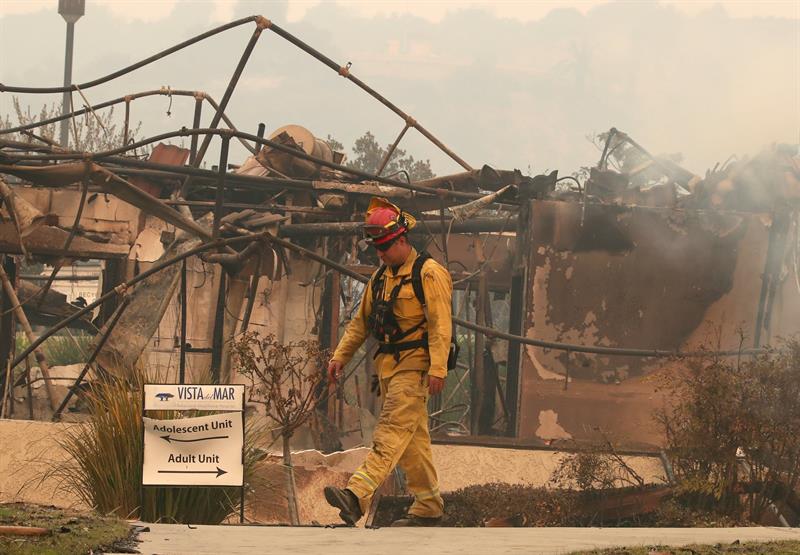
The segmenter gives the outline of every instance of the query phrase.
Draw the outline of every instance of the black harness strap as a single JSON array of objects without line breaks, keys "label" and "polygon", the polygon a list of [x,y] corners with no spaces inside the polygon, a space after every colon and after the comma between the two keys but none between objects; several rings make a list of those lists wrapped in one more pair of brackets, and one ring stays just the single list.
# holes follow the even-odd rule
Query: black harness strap
[{"label": "black harness strap", "polygon": [[[421,252],[413,263],[411,277],[403,279],[393,290],[388,301],[378,301],[383,295],[383,289],[385,282],[384,275],[387,267],[383,264],[377,271],[372,282],[372,290],[373,312],[377,302],[385,303],[393,314],[393,306],[401,287],[410,281],[416,297],[421,304],[427,318],[425,293],[422,283],[422,268],[425,262],[432,257],[428,252]],[[395,333],[390,341],[385,341],[379,338],[379,346],[374,356],[375,358],[379,354],[393,354],[396,362],[400,361],[400,352],[420,348],[428,349],[429,345],[427,331],[420,340],[402,342],[401,340],[420,328],[426,323],[426,318],[423,321],[404,332]],[[457,363],[459,348],[454,329],[453,331],[448,355],[447,366],[448,370],[454,370]]]},{"label": "black harness strap", "polygon": [[[428,252],[421,252],[413,263],[410,281],[415,295],[424,308],[426,304],[425,294],[422,283],[422,268],[427,260],[433,258]],[[372,283],[372,295],[373,303],[377,300],[384,282],[384,275],[387,268],[386,265],[381,265],[374,277]],[[408,278],[401,283],[401,285],[408,282]]]},{"label": "black harness strap", "polygon": [[426,260],[433,258],[428,252],[421,252],[412,267],[411,282],[415,295],[424,308],[426,305],[425,295],[422,283],[422,269]]},{"label": "black harness strap", "polygon": [[[400,352],[420,348],[428,349],[428,336],[426,332],[421,339],[410,341],[400,341],[424,326],[427,320],[423,319],[420,323],[394,336],[390,342],[379,341],[379,346],[374,356],[375,358],[379,354],[393,354],[396,362],[399,362]],[[411,277],[403,279],[395,286],[386,302],[393,308],[401,287],[410,282],[416,297],[424,308],[426,304],[421,274],[422,268],[425,262],[432,257],[429,253],[424,252],[419,254],[412,267]],[[382,265],[375,274],[372,283],[372,299],[374,308],[382,294],[384,286],[386,266]]]}]

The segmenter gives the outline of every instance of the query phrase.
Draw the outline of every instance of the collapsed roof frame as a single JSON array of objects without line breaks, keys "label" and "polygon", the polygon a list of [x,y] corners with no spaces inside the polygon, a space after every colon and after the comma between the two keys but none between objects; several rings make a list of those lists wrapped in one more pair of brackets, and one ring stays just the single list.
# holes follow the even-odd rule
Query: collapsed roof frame
[{"label": "collapsed roof frame", "polygon": [[[291,250],[361,282],[367,281],[365,277],[333,261],[269,233],[245,234],[221,240],[222,210],[225,206],[223,194],[229,184],[245,183],[313,190],[314,181],[301,179],[228,175],[227,157],[230,140],[236,138],[251,152],[257,151],[247,141],[259,146],[265,146],[351,176],[355,185],[364,181],[380,182],[405,191],[444,200],[474,200],[484,198],[483,194],[414,184],[380,175],[408,129],[413,127],[468,172],[476,171],[414,119],[351,73],[349,64],[341,66],[262,16],[250,16],[210,30],[120,70],[89,82],[61,87],[21,87],[0,85],[0,91],[38,94],[83,91],[126,74],[217,34],[250,22],[257,24],[242,54],[220,102],[201,92],[165,89],[136,93],[91,106],[54,118],[0,131],[0,136],[18,131],[22,132],[124,102],[126,106],[124,134],[126,146],[97,153],[66,152],[55,148],[38,148],[40,154],[2,155],[7,164],[0,165],[0,172],[9,173],[31,171],[53,161],[78,161],[86,166],[86,177],[92,171],[99,171],[123,184],[128,183],[114,172],[124,173],[125,167],[184,177],[181,196],[185,197],[191,179],[202,178],[217,181],[213,231],[209,234],[195,225],[182,221],[178,211],[157,199],[137,199],[145,205],[159,204],[159,216],[167,214],[169,223],[181,222],[183,229],[200,236],[204,244],[171,259],[165,260],[103,295],[94,302],[49,329],[13,360],[12,368],[24,359],[54,333],[117,295],[125,296],[125,290],[161,270],[193,255],[238,244],[252,244],[262,241]],[[237,130],[225,112],[240,77],[263,29],[269,29],[349,80],[403,119],[404,126],[382,160],[375,175],[314,157],[277,142]],[[158,135],[128,144],[130,104],[132,100],[154,95],[192,96],[196,100],[193,127]],[[684,356],[736,356],[761,352],[757,349],[710,352],[685,352],[578,345],[534,339],[514,333],[506,333],[455,317],[456,324],[488,337],[509,340],[510,351],[524,344],[570,352],[657,358]],[[152,143],[178,137],[191,137],[190,165],[181,167],[158,164],[117,156]],[[218,172],[199,169],[213,136],[220,136],[222,143]],[[207,100],[215,111],[209,128],[199,128],[202,101]],[[96,356],[114,325],[106,327],[92,358]],[[520,204],[523,213],[528,207],[530,199],[521,193]],[[0,140],[0,144],[19,148],[19,144]],[[525,218],[518,218],[517,227],[527,225]],[[218,129],[220,122],[225,122],[230,129]],[[202,135],[203,140],[199,148],[197,143]],[[115,312],[115,323],[121,312]],[[229,226],[228,231],[238,232]]]},{"label": "collapsed roof frame", "polygon": [[[261,15],[254,15],[231,22],[196,36],[118,71],[85,83],[59,87],[25,87],[0,85],[0,92],[13,92],[39,94],[81,91],[104,83],[126,74],[217,34],[250,22],[256,23],[256,27],[245,48],[223,96],[210,127],[215,129],[219,123],[241,75],[254,48],[264,29],[268,29],[299,48],[356,85],[404,120],[405,125],[386,157],[388,159],[410,126],[414,128],[467,171],[474,169],[412,117],[358,78],[350,72],[351,63],[340,65],[296,37]],[[208,147],[210,137],[206,137],[200,149],[200,160]]]}]

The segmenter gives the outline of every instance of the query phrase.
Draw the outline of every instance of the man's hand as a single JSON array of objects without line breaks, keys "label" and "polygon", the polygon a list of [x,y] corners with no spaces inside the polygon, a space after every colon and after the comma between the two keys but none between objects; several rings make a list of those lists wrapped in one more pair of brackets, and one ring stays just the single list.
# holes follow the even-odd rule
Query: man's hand
[{"label": "man's hand", "polygon": [[328,379],[329,387],[332,387],[338,380],[342,376],[343,370],[343,365],[340,361],[330,360],[327,371],[328,373]]},{"label": "man's hand", "polygon": [[429,374],[429,394],[432,396],[438,395],[442,392],[444,385],[444,379],[439,377],[431,376]]}]

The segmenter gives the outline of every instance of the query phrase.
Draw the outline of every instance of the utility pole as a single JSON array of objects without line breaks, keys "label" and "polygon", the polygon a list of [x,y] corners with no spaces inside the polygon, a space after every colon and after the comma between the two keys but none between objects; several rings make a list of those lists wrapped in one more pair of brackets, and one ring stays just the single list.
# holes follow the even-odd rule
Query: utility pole
[{"label": "utility pole", "polygon": [[[64,82],[64,87],[69,87],[72,83],[72,69],[74,34],[74,29],[75,23],[85,14],[85,0],[59,0],[58,13],[63,17],[67,24],[65,55]],[[60,143],[62,147],[67,148],[69,140],[68,132],[69,130],[69,124],[68,120],[62,120],[60,130]],[[62,116],[72,111],[71,95],[71,91],[64,91],[62,101]]]}]

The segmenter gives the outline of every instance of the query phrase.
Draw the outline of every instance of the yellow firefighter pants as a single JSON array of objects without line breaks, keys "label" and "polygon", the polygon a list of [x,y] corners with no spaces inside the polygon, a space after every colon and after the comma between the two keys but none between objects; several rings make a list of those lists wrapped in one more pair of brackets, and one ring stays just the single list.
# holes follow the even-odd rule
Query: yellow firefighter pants
[{"label": "yellow firefighter pants", "polygon": [[380,381],[384,401],[380,416],[374,431],[372,448],[363,464],[358,468],[350,479],[347,486],[360,500],[362,512],[366,514],[373,494],[398,463],[406,474],[408,490],[416,497],[408,513],[418,516],[433,518],[442,516],[444,504],[439,492],[437,474],[433,464],[427,412],[428,384],[427,376],[424,372],[410,370],[400,372]]}]

